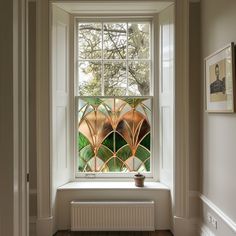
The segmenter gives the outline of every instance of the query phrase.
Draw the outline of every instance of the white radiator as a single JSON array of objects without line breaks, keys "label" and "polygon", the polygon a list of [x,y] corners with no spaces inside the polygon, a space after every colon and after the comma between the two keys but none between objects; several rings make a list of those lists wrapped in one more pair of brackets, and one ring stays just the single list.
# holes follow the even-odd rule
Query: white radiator
[{"label": "white radiator", "polygon": [[155,231],[154,222],[154,201],[139,201],[141,202],[133,201],[90,201],[71,201],[71,230],[74,231]]}]

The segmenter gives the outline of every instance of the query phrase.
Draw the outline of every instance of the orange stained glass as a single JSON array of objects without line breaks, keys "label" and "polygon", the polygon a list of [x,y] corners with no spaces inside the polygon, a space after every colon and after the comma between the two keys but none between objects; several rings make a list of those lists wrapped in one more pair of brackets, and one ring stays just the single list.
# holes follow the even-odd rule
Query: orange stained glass
[{"label": "orange stained glass", "polygon": [[78,107],[78,132],[77,136],[78,150],[78,170],[81,172],[134,172],[132,171],[146,172],[150,172],[150,164],[151,130],[150,125],[151,103],[150,98],[129,98],[79,98]]}]

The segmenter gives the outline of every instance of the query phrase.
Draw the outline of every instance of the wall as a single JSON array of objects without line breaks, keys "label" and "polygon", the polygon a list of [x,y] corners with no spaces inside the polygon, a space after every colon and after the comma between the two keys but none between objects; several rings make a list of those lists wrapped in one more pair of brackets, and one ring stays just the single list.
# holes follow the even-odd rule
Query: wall
[{"label": "wall", "polygon": [[135,200],[154,200],[155,204],[155,229],[171,229],[171,208],[170,191],[167,189],[133,189],[132,187],[129,189],[88,189],[74,189],[76,190],[59,189],[57,193],[57,204],[58,208],[57,215],[57,224],[58,230],[65,230],[70,229],[70,202],[74,200],[97,200],[95,201],[104,200],[112,201],[120,200],[118,201]]},{"label": "wall", "polygon": [[1,188],[0,197],[0,235],[13,235],[13,228],[9,222],[13,222],[13,154],[13,118],[13,1],[1,1],[0,14],[0,26],[1,30],[0,37],[0,113],[0,147],[1,151],[0,158],[0,165],[1,169],[0,174],[0,190]]},{"label": "wall", "polygon": [[[236,206],[235,202],[236,196],[236,185],[234,182],[236,178],[236,173],[235,169],[236,163],[236,147],[235,143],[236,137],[236,114],[209,114],[204,112],[204,108],[202,106],[203,132],[203,148],[202,171],[202,192],[208,201],[209,200],[208,204],[203,203],[203,215],[205,224],[207,224],[207,212],[211,211],[218,220],[218,231],[209,226],[216,235],[236,235],[236,231],[230,230],[228,226],[216,212],[218,209],[226,215],[222,218],[227,219],[231,222],[231,226],[236,226]],[[201,14],[202,40],[202,63],[204,58],[219,49],[232,42],[236,42],[236,29],[235,25],[236,19],[236,0],[203,0],[201,3],[202,16]],[[217,207],[209,209],[209,203],[212,203]],[[202,81],[202,97],[203,95],[203,83]],[[227,227],[229,231],[222,230]]]}]

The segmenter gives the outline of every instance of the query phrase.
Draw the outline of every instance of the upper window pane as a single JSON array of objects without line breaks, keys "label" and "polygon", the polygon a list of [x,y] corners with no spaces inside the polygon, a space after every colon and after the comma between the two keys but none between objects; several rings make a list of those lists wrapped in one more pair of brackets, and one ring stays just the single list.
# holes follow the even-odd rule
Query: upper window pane
[{"label": "upper window pane", "polygon": [[124,59],[126,58],[127,36],[127,24],[125,23],[105,23],[104,26],[104,35],[103,39],[104,47],[104,59]]},{"label": "upper window pane", "polygon": [[101,75],[102,67],[101,62],[99,61],[82,61],[80,62],[79,63],[79,70],[78,68],[79,73],[78,88],[79,95],[84,96],[97,96],[101,95],[102,91]]},{"label": "upper window pane", "polygon": [[119,62],[112,62],[110,63],[104,63],[104,94],[107,96],[122,96],[126,95],[127,85],[126,72],[126,68],[125,63]]},{"label": "upper window pane", "polygon": [[128,50],[129,58],[136,59],[149,59],[150,55],[150,24],[148,23],[129,23],[128,26]]},{"label": "upper window pane", "polygon": [[141,61],[131,61],[130,63],[129,61],[128,68],[129,73],[128,76],[128,83],[129,95],[138,96],[142,96],[149,95],[150,89],[150,64],[149,62]]},{"label": "upper window pane", "polygon": [[82,59],[100,59],[102,56],[102,24],[100,23],[79,23],[78,28],[79,26],[78,34],[79,38],[78,36],[79,42],[78,40],[79,58]]},{"label": "upper window pane", "polygon": [[78,22],[78,56],[77,58],[78,62],[77,83],[78,95],[83,96],[147,96],[151,95],[151,90],[150,86],[151,82],[151,77],[150,36],[150,22],[145,22],[141,23],[137,22],[105,22],[90,22],[88,23]]}]

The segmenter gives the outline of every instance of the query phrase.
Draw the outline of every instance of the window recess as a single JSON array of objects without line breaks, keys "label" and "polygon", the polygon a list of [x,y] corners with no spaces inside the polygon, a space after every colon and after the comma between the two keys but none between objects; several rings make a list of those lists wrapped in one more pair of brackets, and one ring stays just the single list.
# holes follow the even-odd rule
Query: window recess
[{"label": "window recess", "polygon": [[120,21],[102,20],[98,22],[84,19],[76,19],[76,26],[76,80],[75,112],[76,120],[75,124],[76,142],[76,176],[124,177],[133,176],[133,172],[141,172],[145,173],[147,177],[151,177],[153,170],[152,140],[153,130],[153,101],[154,97],[152,65],[152,22],[150,20],[134,21],[136,20],[126,21],[120,18]]}]

